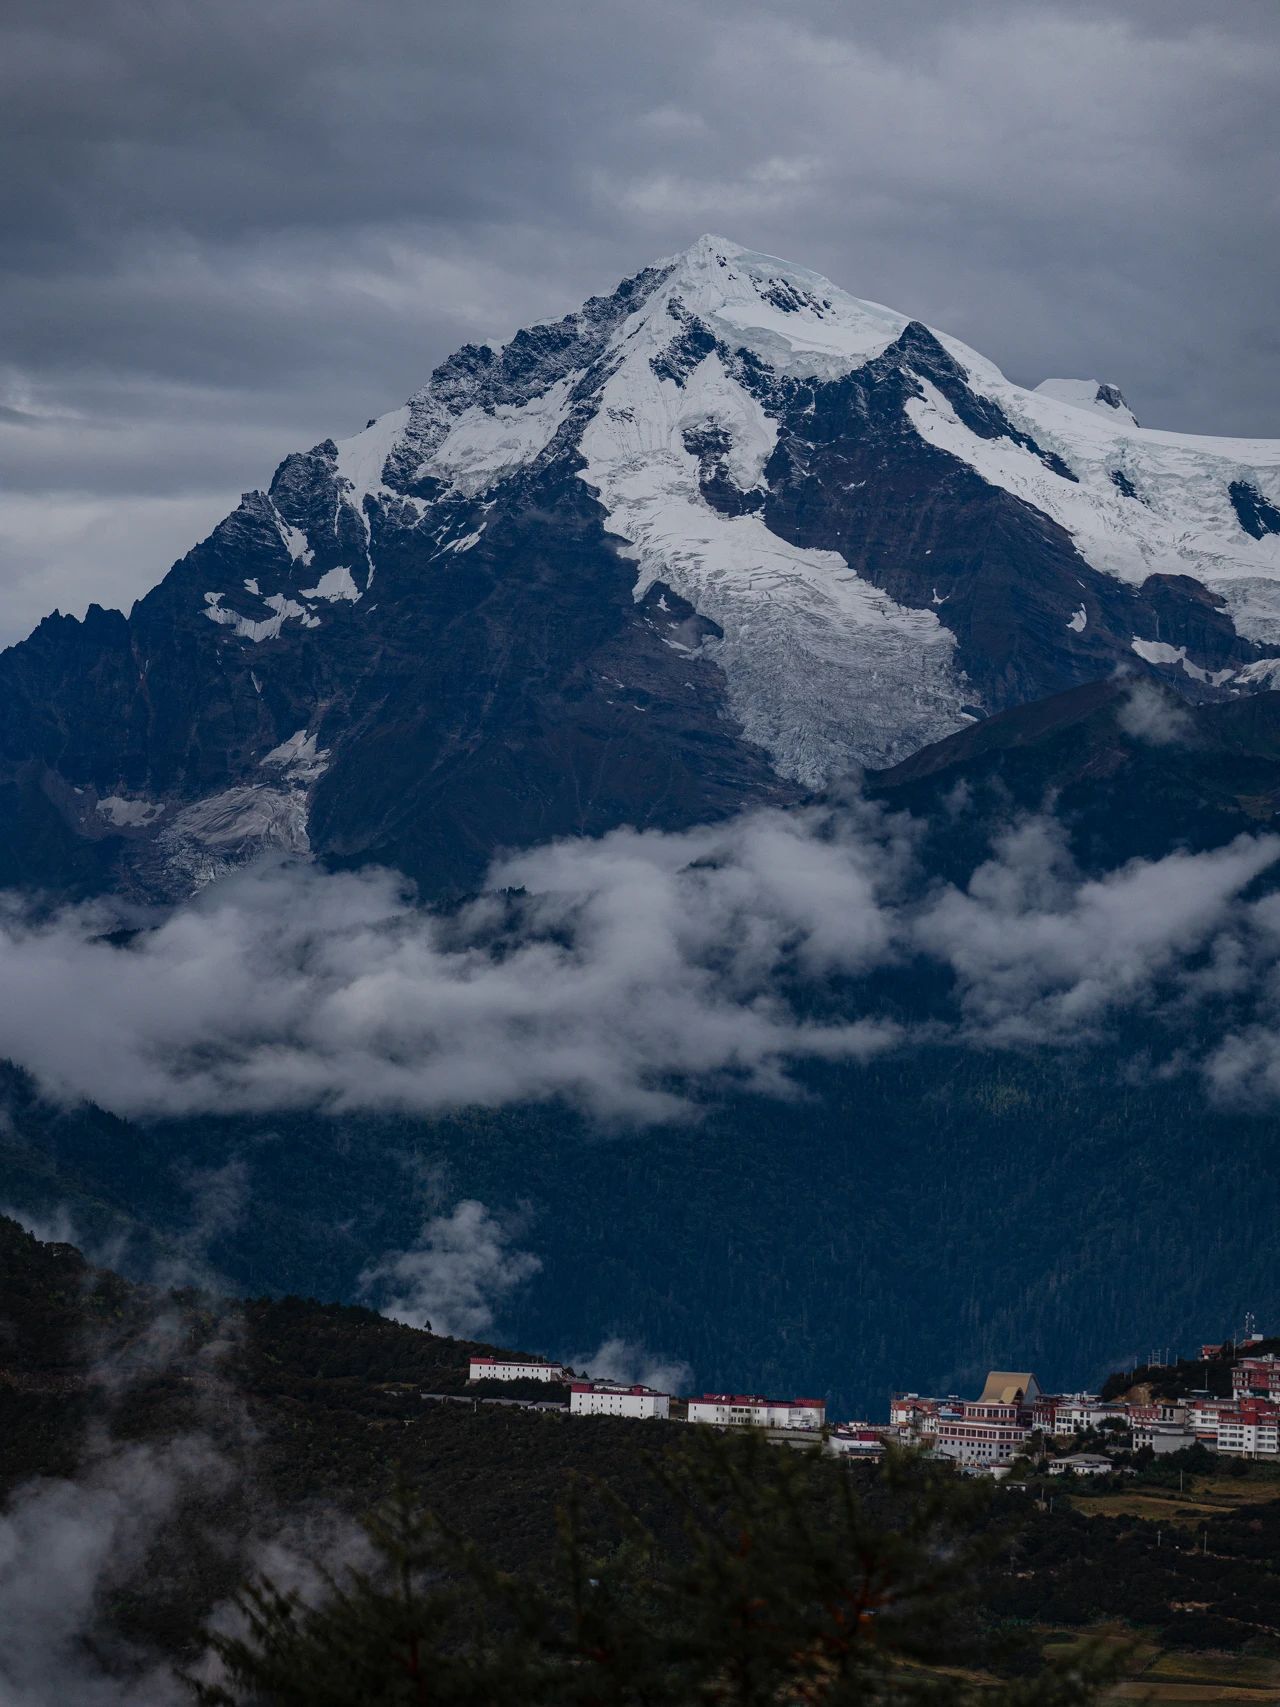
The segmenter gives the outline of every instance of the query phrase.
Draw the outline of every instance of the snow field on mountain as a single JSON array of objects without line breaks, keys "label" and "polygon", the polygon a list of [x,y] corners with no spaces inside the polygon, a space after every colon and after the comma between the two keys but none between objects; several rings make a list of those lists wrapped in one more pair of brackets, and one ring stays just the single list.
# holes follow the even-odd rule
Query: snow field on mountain
[{"label": "snow field on mountain", "polygon": [[[967,464],[984,479],[1028,503],[1064,527],[1089,565],[1137,587],[1153,574],[1188,574],[1223,596],[1242,635],[1267,643],[1280,638],[1280,535],[1254,539],[1240,525],[1228,494],[1231,481],[1246,480],[1268,495],[1280,496],[1280,442],[1205,438],[1146,430],[1007,383],[982,387],[1017,425],[1047,450],[1057,452],[1078,478],[1075,483],[1051,471],[1035,454],[1006,438],[983,440],[960,421],[951,405],[928,380],[919,380],[924,397],[908,401],[905,412],[922,439]],[[1121,493],[1110,476],[1118,468],[1139,492],[1136,499]]]},{"label": "snow field on mountain", "polygon": [[490,412],[474,406],[460,413],[442,441],[418,468],[419,477],[432,476],[448,481],[454,491],[469,496],[479,495],[516,469],[532,461],[549,445],[562,423],[573,378],[571,374],[554,383],[546,392],[523,405],[495,406]]},{"label": "snow field on mountain", "polygon": [[360,517],[368,535],[369,525],[364,503],[366,496],[388,493],[383,484],[383,472],[390,452],[402,437],[410,415],[409,405],[405,405],[376,419],[362,432],[337,443],[337,477],[346,500]]},{"label": "snow field on mountain", "polygon": [[[654,372],[651,359],[661,354],[678,329],[663,303],[649,302],[619,336],[621,357],[579,442],[587,466],[581,472],[608,512],[610,530],[625,539],[638,565],[637,598],[660,579],[724,629],[723,641],[706,643],[727,678],[730,702],[748,738],[767,748],[781,774],[813,787],[861,763],[885,764],[963,724],[960,687],[952,666],[953,638],[932,611],[910,610],[854,575],[838,552],[799,548],[773,534],[757,515],[724,516],[700,496],[698,459],[684,446],[687,431],[717,426],[729,438],[728,470],[744,491],[760,483],[778,431],[759,404],[728,374],[715,351],[703,358],[682,387]],[[678,290],[678,277],[660,295]]]},{"label": "snow field on mountain", "polygon": [[1131,410],[1121,401],[1111,401],[1105,394],[1106,389],[1097,380],[1081,379],[1050,378],[1041,382],[1033,389],[1036,396],[1044,396],[1082,408],[1098,412],[1106,419],[1123,421],[1134,426],[1138,424]]}]

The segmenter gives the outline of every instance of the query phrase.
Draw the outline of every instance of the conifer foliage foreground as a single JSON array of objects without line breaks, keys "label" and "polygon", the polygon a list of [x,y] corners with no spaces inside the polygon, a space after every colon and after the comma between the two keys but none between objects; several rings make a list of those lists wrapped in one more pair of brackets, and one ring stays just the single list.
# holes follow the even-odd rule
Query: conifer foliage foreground
[{"label": "conifer foliage foreground", "polygon": [[785,1450],[753,1436],[724,1437],[700,1431],[687,1452],[655,1468],[669,1497],[670,1523],[649,1526],[599,1488],[585,1484],[561,1515],[556,1568],[545,1580],[507,1574],[436,1520],[404,1486],[366,1525],[376,1564],[325,1575],[328,1596],[312,1605],[260,1578],[242,1591],[242,1632],[212,1637],[222,1681],[191,1683],[200,1707],[369,1707],[463,1703],[497,1707],[842,1707],[846,1704],[983,1703],[992,1707],[1069,1707],[1096,1700],[1108,1679],[1102,1657],[1084,1651],[1009,1684],[974,1669],[975,1585],[1000,1559],[1007,1537],[990,1490],[907,1456],[892,1458],[877,1478],[809,1451]]}]

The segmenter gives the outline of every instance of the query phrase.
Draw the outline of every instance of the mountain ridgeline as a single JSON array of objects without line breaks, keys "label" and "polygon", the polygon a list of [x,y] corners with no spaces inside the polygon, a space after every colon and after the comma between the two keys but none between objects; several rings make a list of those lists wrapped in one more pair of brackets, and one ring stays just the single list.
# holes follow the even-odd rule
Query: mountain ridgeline
[{"label": "mountain ridgeline", "polygon": [[1280,678],[1280,443],[1192,438],[1140,429],[1115,386],[1055,380],[1026,392],[966,346],[894,311],[850,297],[817,275],[709,236],[558,322],[519,332],[503,349],[466,345],[409,401],[352,438],[293,455],[125,616],[92,606],[83,621],[56,615],[0,657],[0,883],[54,894],[175,899],[263,849],[309,852],[333,865],[392,864],[437,898],[475,888],[496,849],[631,824],[682,827],[757,802],[786,802],[860,767],[890,765],[979,719],[1128,669],[1155,675],[1194,700],[1241,696]]}]

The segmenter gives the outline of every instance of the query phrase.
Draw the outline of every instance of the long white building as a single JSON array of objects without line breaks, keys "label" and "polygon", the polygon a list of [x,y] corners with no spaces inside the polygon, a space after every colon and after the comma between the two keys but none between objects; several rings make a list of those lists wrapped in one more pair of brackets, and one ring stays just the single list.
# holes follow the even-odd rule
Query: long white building
[{"label": "long white building", "polygon": [[570,1412],[574,1415],[606,1415],[628,1417],[667,1419],[670,1414],[670,1396],[643,1386],[597,1381],[575,1381],[570,1384]]},{"label": "long white building", "polygon": [[770,1400],[757,1395],[704,1394],[701,1398],[688,1400],[688,1420],[722,1426],[752,1426],[768,1428],[821,1429],[825,1423],[826,1408],[824,1400],[803,1398],[788,1401]]},{"label": "long white building", "polygon": [[470,1381],[487,1380],[509,1381],[522,1380],[534,1380],[546,1382],[564,1382],[568,1377],[568,1372],[563,1365],[550,1363],[543,1360],[514,1361],[497,1359],[492,1357],[472,1357],[469,1366],[469,1377]]}]

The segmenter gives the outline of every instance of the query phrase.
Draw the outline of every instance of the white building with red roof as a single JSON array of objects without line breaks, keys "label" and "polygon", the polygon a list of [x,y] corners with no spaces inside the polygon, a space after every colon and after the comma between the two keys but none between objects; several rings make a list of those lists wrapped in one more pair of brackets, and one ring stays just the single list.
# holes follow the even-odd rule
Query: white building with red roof
[{"label": "white building with red roof", "polygon": [[575,1381],[570,1382],[570,1412],[574,1415],[606,1415],[626,1417],[668,1419],[670,1414],[670,1395],[639,1385],[629,1385],[604,1381]]},{"label": "white building with red roof", "polygon": [[1273,1352],[1264,1355],[1242,1358],[1232,1366],[1232,1386],[1234,1395],[1264,1397],[1280,1402],[1280,1360]]},{"label": "white building with red roof", "polygon": [[506,1381],[533,1380],[554,1383],[565,1382],[569,1373],[563,1365],[535,1359],[517,1360],[495,1358],[491,1356],[480,1356],[469,1359],[469,1381],[488,1380]]},{"label": "white building with red roof", "polygon": [[825,1400],[802,1397],[786,1401],[768,1399],[758,1395],[704,1394],[700,1398],[688,1400],[688,1420],[720,1426],[751,1426],[776,1429],[792,1428],[816,1430],[824,1427],[826,1414]]},{"label": "white building with red roof", "polygon": [[1265,1399],[1243,1398],[1235,1409],[1223,1409],[1218,1415],[1217,1450],[1222,1452],[1250,1457],[1274,1457],[1280,1454],[1280,1407]]}]

